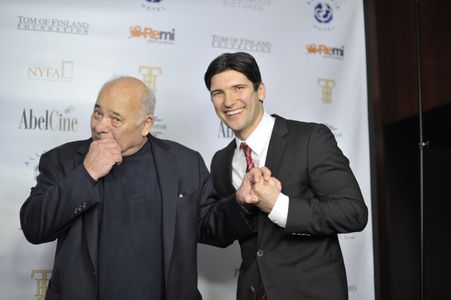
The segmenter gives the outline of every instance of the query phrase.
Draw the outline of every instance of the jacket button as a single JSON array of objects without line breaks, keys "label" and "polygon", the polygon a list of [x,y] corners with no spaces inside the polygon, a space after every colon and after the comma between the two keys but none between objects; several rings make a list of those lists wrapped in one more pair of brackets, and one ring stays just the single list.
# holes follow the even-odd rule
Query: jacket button
[{"label": "jacket button", "polygon": [[257,256],[260,257],[262,257],[264,255],[264,251],[260,249],[257,251]]},{"label": "jacket button", "polygon": [[78,214],[80,211],[80,209],[78,207],[74,209],[74,214]]},{"label": "jacket button", "polygon": [[251,285],[250,290],[252,293],[255,293],[255,289],[253,285],[252,287]]}]

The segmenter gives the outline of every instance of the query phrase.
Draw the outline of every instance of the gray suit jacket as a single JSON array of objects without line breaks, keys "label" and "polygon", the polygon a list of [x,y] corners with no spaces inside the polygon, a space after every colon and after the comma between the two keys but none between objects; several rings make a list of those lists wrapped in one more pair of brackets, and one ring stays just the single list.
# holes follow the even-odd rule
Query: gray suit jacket
[{"label": "gray suit jacket", "polygon": [[[57,244],[53,271],[46,295],[46,300],[93,300],[97,298],[97,267],[99,226],[98,211],[100,199],[95,187],[96,183],[91,179],[82,164],[91,143],[91,139],[65,144],[47,152],[41,157],[36,186],[32,188],[30,195],[23,205],[20,214],[22,229],[26,238],[32,243],[37,244],[57,240]],[[166,291],[166,300],[189,299],[201,299],[197,287],[197,242],[207,241],[213,245],[232,241],[252,234],[242,215],[242,211],[233,196],[219,200],[212,186],[211,177],[199,153],[174,142],[162,140],[149,136],[149,138],[155,161],[162,199],[163,254]]]},{"label": "gray suit jacket", "polygon": [[[276,121],[271,137],[265,165],[272,171],[272,175],[282,182],[282,192],[290,198],[286,228],[282,228],[270,221],[265,213],[257,211],[254,217],[257,233],[250,237],[239,239],[242,258],[237,290],[237,300],[254,299],[259,272],[269,300],[295,300],[304,299],[333,300],[348,299],[347,284],[344,264],[337,234],[363,230],[366,225],[368,212],[356,180],[349,166],[348,160],[337,146],[334,136],[326,126],[320,124],[299,122],[285,119],[275,115]],[[227,147],[217,152],[212,159],[211,169],[215,188],[221,196],[232,195],[235,191],[231,181],[231,163],[236,144],[233,140]]]}]

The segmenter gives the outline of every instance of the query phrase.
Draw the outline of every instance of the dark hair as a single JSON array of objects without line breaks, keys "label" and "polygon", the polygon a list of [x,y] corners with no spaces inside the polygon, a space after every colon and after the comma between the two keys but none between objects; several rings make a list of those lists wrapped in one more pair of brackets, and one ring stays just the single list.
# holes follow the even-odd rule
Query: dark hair
[{"label": "dark hair", "polygon": [[206,72],[204,76],[204,80],[208,90],[210,89],[211,81],[212,77],[215,75],[228,70],[233,70],[241,73],[245,75],[253,84],[254,90],[256,91],[262,81],[260,71],[255,59],[252,55],[244,52],[239,52],[235,53],[224,53],[215,58],[209,65]]}]

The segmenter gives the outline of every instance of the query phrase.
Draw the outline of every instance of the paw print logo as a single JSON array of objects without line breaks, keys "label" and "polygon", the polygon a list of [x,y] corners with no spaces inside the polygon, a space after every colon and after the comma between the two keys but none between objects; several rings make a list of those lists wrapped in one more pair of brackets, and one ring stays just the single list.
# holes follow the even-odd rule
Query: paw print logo
[{"label": "paw print logo", "polygon": [[306,50],[307,48],[308,53],[312,53],[313,54],[317,53],[319,49],[318,48],[316,44],[308,44],[310,45],[306,45]]},{"label": "paw print logo", "polygon": [[140,26],[132,26],[129,28],[131,36],[134,37],[139,37],[143,35],[141,34],[143,34]]}]

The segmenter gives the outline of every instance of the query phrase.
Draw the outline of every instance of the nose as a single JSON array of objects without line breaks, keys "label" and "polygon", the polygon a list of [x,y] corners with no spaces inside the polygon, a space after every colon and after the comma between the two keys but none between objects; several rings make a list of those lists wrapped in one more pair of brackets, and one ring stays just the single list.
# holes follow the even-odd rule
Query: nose
[{"label": "nose", "polygon": [[93,126],[92,126],[95,136],[96,139],[100,139],[106,135],[107,135],[110,133],[109,118],[103,117],[99,119],[94,119],[93,117]]},{"label": "nose", "polygon": [[224,93],[224,105],[227,107],[232,107],[233,105],[236,101],[236,94],[231,91],[227,91],[225,92]]}]

